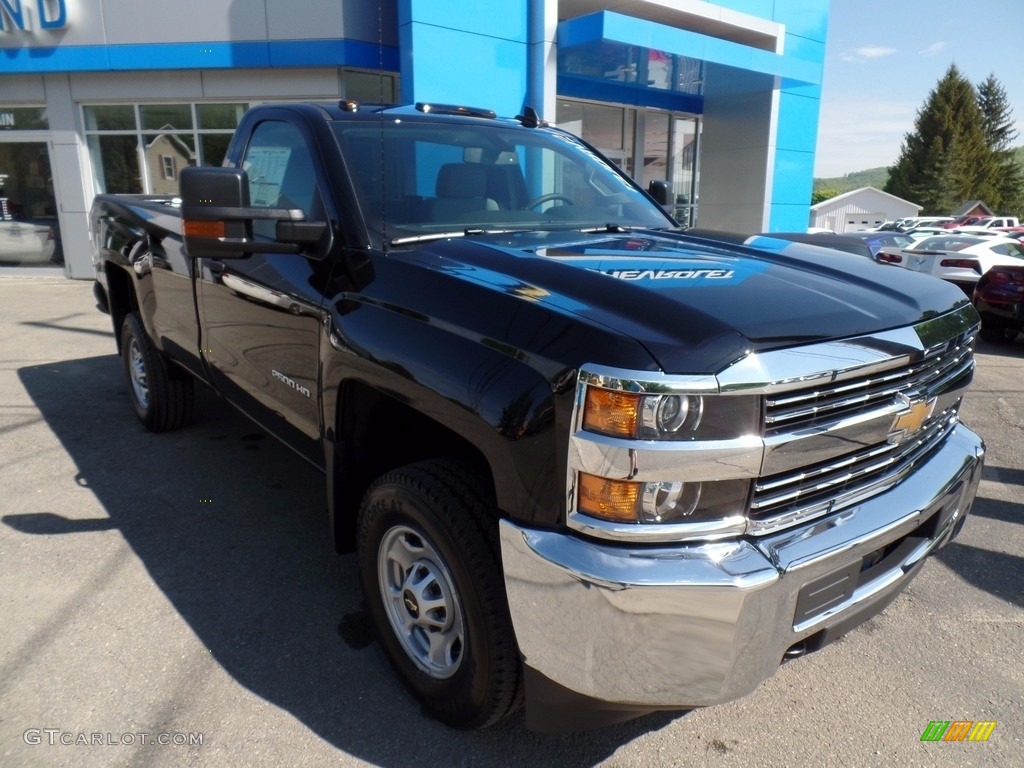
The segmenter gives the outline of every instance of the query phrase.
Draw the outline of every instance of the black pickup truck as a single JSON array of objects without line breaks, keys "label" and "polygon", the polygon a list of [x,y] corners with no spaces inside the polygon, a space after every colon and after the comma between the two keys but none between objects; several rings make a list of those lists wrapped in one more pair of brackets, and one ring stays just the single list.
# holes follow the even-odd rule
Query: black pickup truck
[{"label": "black pickup truck", "polygon": [[980,481],[984,444],[958,420],[961,399],[972,378],[978,317],[961,291],[937,279],[840,253],[765,237],[747,243],[684,233],[642,189],[586,143],[539,120],[532,109],[512,121],[481,110],[433,105],[395,108],[346,103],[257,106],[244,117],[222,167],[185,169],[179,199],[101,194],[91,212],[97,299],[110,315],[136,414],[155,433],[189,422],[196,378],[325,473],[331,530],[339,551],[357,551],[367,606],[386,656],[430,714],[458,728],[489,726],[525,704],[530,728],[590,728],[652,711],[710,705],[748,694],[787,658],[815,650],[886,607],[933,552],[960,533]]}]

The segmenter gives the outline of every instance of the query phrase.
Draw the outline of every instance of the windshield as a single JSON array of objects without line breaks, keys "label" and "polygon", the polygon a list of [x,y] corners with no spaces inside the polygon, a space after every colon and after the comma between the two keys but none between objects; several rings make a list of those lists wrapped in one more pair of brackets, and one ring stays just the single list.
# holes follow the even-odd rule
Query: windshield
[{"label": "windshield", "polygon": [[478,230],[497,231],[572,229],[616,227],[670,228],[674,222],[604,161],[571,136],[543,130],[510,128],[501,125],[437,123],[389,118],[384,122],[334,123],[334,128],[370,228],[391,241]]}]

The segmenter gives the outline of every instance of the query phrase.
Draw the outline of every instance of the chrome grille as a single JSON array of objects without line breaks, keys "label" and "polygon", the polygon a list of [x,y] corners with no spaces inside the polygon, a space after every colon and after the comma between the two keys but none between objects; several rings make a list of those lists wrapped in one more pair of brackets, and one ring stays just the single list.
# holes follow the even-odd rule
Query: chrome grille
[{"label": "chrome grille", "polygon": [[884,443],[830,462],[762,479],[755,484],[750,516],[752,533],[765,534],[829,512],[833,509],[861,501],[894,485],[907,475],[945,439],[958,422],[956,408],[951,408],[941,414],[911,439],[898,445]]},{"label": "chrome grille", "polygon": [[901,442],[894,438],[816,463],[761,478],[754,483],[748,531],[756,536],[766,534],[865,500],[895,485],[941,444],[958,423],[959,399],[974,370],[975,330],[962,335],[928,355],[915,359],[894,360],[895,368],[878,367],[863,376],[854,371],[837,373],[831,384],[767,395],[766,400],[766,435],[786,438],[787,434],[820,429],[838,420],[888,407],[901,394],[920,399],[938,398],[939,407],[917,432]]},{"label": "chrome grille", "polygon": [[917,362],[867,375],[840,379],[825,386],[770,396],[766,400],[766,435],[771,435],[797,430],[814,424],[839,418],[891,402],[895,395],[902,392],[931,393],[941,392],[973,370],[974,335],[967,334],[952,342],[943,350]]}]

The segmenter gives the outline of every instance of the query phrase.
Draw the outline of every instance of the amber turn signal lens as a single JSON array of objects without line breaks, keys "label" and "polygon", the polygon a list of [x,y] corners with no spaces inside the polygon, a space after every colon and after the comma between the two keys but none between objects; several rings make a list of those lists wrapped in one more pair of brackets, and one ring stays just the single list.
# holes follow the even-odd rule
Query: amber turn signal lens
[{"label": "amber turn signal lens", "polygon": [[640,411],[641,395],[607,390],[589,387],[586,394],[583,423],[585,429],[603,434],[621,437],[631,438],[635,435]]},{"label": "amber turn signal lens", "polygon": [[641,483],[607,479],[580,472],[578,488],[578,508],[579,512],[598,518],[615,522],[637,523],[637,505],[641,490]]},{"label": "amber turn signal lens", "polygon": [[182,226],[184,235],[191,237],[216,238],[222,238],[226,237],[224,221],[184,220]]}]

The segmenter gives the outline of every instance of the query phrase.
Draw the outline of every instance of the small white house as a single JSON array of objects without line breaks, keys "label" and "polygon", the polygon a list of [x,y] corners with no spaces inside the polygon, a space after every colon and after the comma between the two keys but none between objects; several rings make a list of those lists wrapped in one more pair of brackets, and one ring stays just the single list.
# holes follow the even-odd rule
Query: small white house
[{"label": "small white house", "polygon": [[872,187],[865,187],[842,194],[811,207],[809,226],[830,230],[837,233],[874,229],[885,222],[908,217],[917,217],[923,207]]}]

